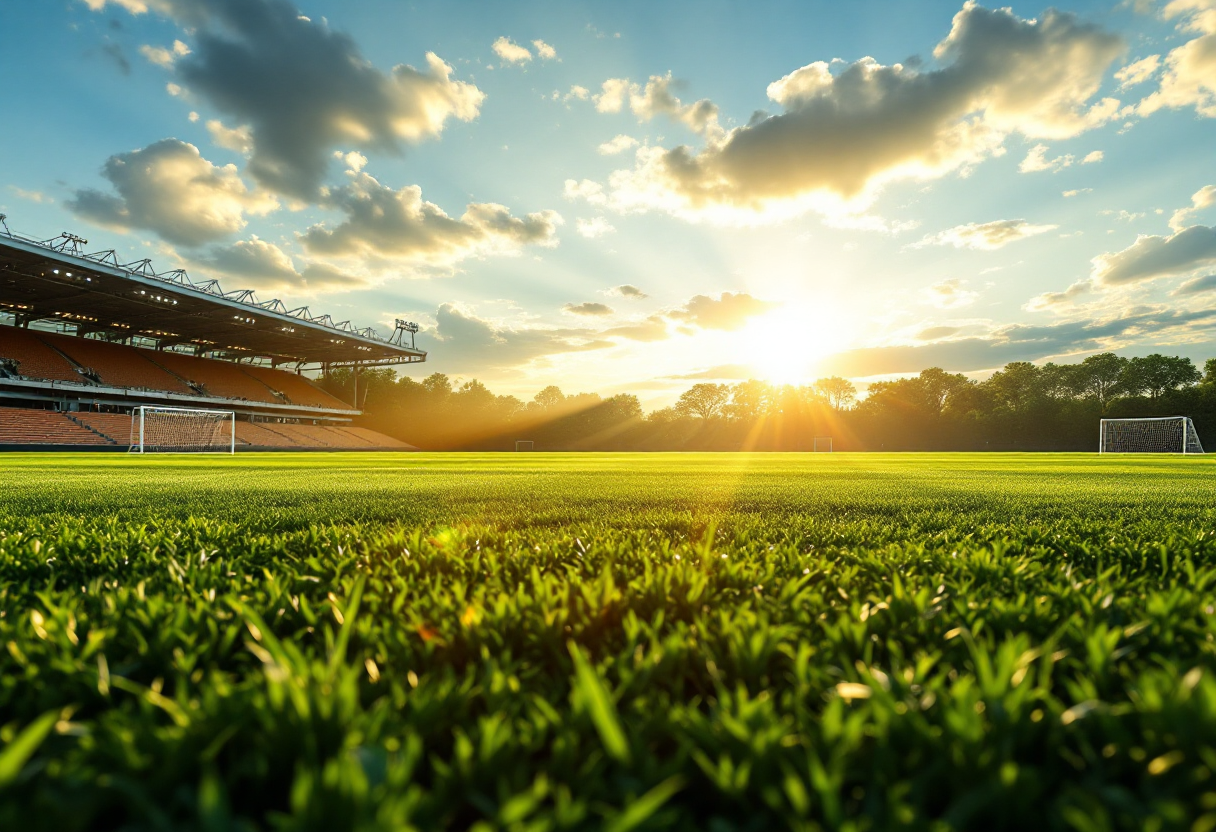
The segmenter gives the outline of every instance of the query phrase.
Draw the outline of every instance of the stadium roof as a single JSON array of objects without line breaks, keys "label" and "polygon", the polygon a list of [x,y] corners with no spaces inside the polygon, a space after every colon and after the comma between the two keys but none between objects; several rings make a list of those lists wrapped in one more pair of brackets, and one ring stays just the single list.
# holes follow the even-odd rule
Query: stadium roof
[{"label": "stadium roof", "polygon": [[0,310],[28,320],[54,320],[76,325],[79,332],[101,332],[124,338],[134,336],[154,340],[162,346],[193,345],[202,353],[220,358],[263,357],[278,363],[350,365],[414,363],[424,361],[427,353],[414,347],[415,324],[399,321],[391,339],[383,338],[370,328],[357,329],[347,321],[334,322],[329,315],[313,316],[307,306],[289,310],[280,300],[258,301],[251,289],[225,292],[215,280],[195,282],[181,269],[157,273],[148,259],[122,264],[113,250],[85,253],[86,240],[67,233],[43,242],[9,232],[0,213]]}]

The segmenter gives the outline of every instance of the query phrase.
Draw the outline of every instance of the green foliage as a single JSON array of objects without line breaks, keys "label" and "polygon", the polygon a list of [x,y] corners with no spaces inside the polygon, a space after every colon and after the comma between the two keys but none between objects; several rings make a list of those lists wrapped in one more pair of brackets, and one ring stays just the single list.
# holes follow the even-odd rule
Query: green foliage
[{"label": "green foliage", "polygon": [[710,830],[1212,829],[1216,821],[1216,480],[1207,459],[989,455],[333,455],[131,459],[97,455],[6,455],[0,480],[0,829],[637,829]]}]

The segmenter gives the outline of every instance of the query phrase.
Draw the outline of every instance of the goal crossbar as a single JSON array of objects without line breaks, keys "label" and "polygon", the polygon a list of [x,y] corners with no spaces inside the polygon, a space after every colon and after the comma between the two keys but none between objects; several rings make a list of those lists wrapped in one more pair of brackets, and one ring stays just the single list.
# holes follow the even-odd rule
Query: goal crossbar
[{"label": "goal crossbar", "polygon": [[1205,453],[1192,420],[1188,417],[1177,416],[1173,417],[1153,417],[1100,420],[1100,442],[1099,453],[1162,453],[1201,454]]},{"label": "goal crossbar", "polygon": [[139,406],[133,408],[129,452],[134,453],[170,452],[185,453],[235,453],[235,412],[229,411],[161,406]]}]

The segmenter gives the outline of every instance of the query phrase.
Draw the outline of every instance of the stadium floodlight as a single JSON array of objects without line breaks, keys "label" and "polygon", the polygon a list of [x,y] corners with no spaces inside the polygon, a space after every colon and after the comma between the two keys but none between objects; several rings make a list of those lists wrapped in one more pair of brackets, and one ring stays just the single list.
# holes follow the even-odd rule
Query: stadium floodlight
[{"label": "stadium floodlight", "polygon": [[1151,418],[1101,419],[1100,424],[1100,453],[1161,453],[1204,454],[1203,449],[1192,421],[1189,417],[1156,417]]},{"label": "stadium floodlight", "polygon": [[534,440],[516,440],[515,445],[515,449],[517,452],[528,451],[534,451]]},{"label": "stadium floodlight", "polygon": [[131,436],[129,452],[134,453],[235,453],[235,413],[231,411],[152,406],[139,406],[132,410]]},{"label": "stadium floodlight", "polygon": [[813,444],[814,452],[833,452],[833,441],[832,437],[814,437]]}]

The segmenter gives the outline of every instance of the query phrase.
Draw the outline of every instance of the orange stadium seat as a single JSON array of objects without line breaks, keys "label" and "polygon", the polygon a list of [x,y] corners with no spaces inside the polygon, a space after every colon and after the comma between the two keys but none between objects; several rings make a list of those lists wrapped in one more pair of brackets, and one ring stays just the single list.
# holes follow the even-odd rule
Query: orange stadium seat
[{"label": "orange stadium seat", "polygon": [[279,402],[266,384],[244,372],[240,366],[232,363],[168,352],[152,352],[148,359],[183,378],[201,385],[210,396],[271,403]]},{"label": "orange stadium seat", "polygon": [[14,359],[17,363],[17,373],[28,378],[81,382],[85,380],[68,359],[42,341],[35,332],[3,324],[0,328],[0,358]]},{"label": "orange stadium seat", "polygon": [[42,340],[62,351],[79,364],[94,371],[103,383],[116,386],[151,389],[190,395],[198,395],[180,379],[144,356],[143,351],[123,345],[76,337],[41,334]]},{"label": "orange stadium seat", "polygon": [[83,411],[70,414],[76,421],[96,431],[113,440],[115,444],[128,445],[130,441],[132,418],[129,414],[101,413]]},{"label": "orange stadium seat", "polygon": [[18,408],[0,408],[0,444],[38,444],[90,446],[111,444],[106,438],[73,421],[65,414],[53,411]]},{"label": "orange stadium seat", "polygon": [[343,402],[320,389],[305,377],[285,371],[248,365],[241,365],[241,369],[273,390],[283,393],[292,404],[328,408],[352,409],[351,405]]}]

